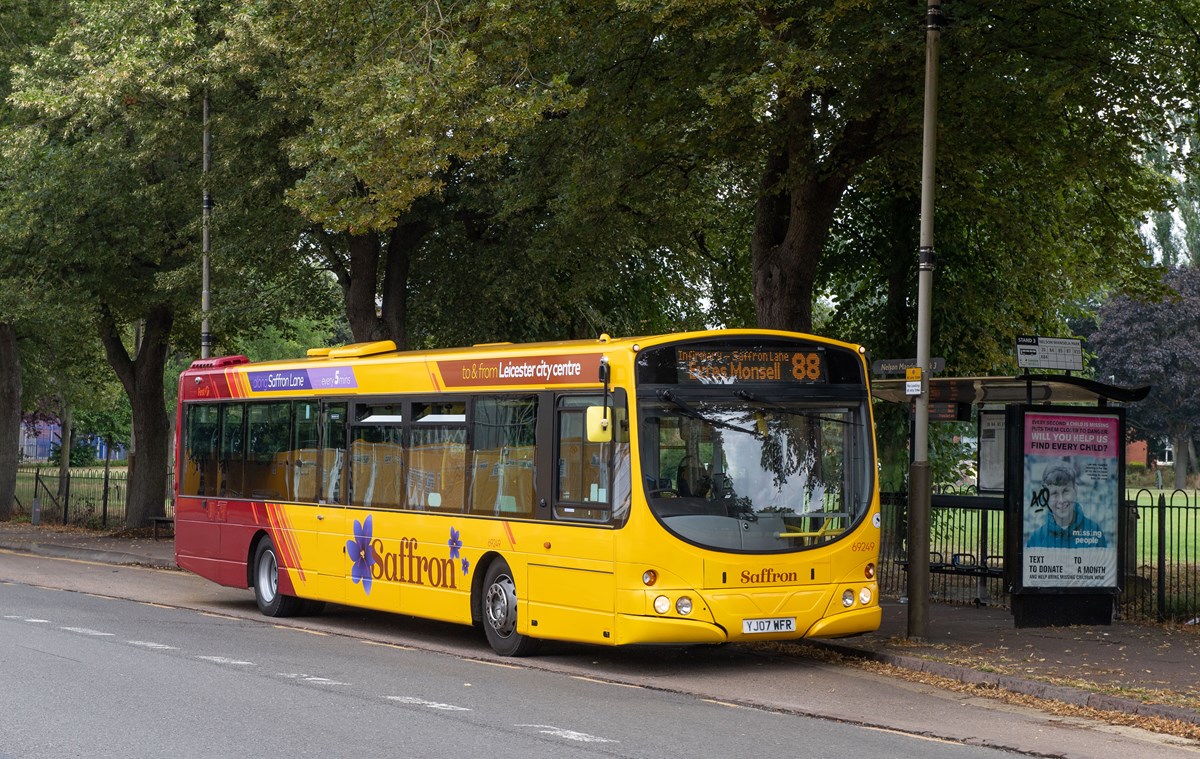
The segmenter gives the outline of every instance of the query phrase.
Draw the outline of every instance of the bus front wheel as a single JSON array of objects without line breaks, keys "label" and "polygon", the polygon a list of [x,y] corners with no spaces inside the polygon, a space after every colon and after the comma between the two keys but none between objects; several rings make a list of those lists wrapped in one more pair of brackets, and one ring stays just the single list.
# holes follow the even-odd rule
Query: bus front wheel
[{"label": "bus front wheel", "polygon": [[300,613],[304,605],[300,599],[280,593],[278,587],[278,559],[276,550],[270,538],[264,536],[256,548],[253,568],[254,588],[256,601],[259,609],[265,616],[276,617],[294,616]]},{"label": "bus front wheel", "polygon": [[483,584],[482,610],[483,626],[488,642],[497,653],[503,656],[524,656],[533,653],[538,646],[539,641],[516,632],[517,618],[517,588],[510,569],[504,559],[498,558],[489,565]]}]

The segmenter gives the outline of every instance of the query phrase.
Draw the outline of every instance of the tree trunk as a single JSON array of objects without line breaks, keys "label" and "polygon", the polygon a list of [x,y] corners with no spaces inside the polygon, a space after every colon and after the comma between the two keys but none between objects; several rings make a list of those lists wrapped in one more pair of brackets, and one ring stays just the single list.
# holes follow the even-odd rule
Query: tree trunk
[{"label": "tree trunk", "polygon": [[1174,487],[1181,490],[1186,488],[1186,481],[1189,459],[1189,453],[1190,427],[1176,431],[1172,436],[1172,442],[1174,450]]},{"label": "tree trunk", "polygon": [[72,408],[68,401],[60,397],[59,403],[60,442],[57,493],[59,500],[66,504],[69,498],[70,476],[70,466],[73,438],[73,419]]},{"label": "tree trunk", "polygon": [[410,267],[415,254],[425,237],[432,230],[432,225],[425,220],[411,220],[398,224],[391,232],[387,247],[382,297],[382,320],[389,336],[401,350],[408,350],[408,287]]},{"label": "tree trunk", "polygon": [[120,336],[118,325],[106,307],[101,307],[100,334],[108,360],[124,387],[132,407],[133,434],[137,442],[137,452],[130,464],[126,510],[126,526],[132,528],[148,526],[150,517],[164,515],[167,480],[167,458],[170,447],[168,415],[165,409],[164,374],[173,319],[173,313],[165,306],[155,306],[147,313],[141,345],[132,359]]},{"label": "tree trunk", "polygon": [[368,342],[388,338],[377,312],[376,301],[379,270],[380,242],[377,233],[369,232],[362,234],[347,234],[350,256],[348,276],[342,283],[343,295],[348,322],[355,342]]},{"label": "tree trunk", "polygon": [[754,298],[758,327],[811,332],[817,268],[832,225],[836,209],[848,184],[847,177],[838,171],[820,180],[807,153],[803,139],[790,139],[779,145],[768,155],[760,183],[760,195],[756,205],[751,245]]},{"label": "tree trunk", "polygon": [[9,521],[12,516],[15,494],[19,449],[23,386],[22,381],[22,370],[16,332],[12,324],[0,323],[0,521]]}]

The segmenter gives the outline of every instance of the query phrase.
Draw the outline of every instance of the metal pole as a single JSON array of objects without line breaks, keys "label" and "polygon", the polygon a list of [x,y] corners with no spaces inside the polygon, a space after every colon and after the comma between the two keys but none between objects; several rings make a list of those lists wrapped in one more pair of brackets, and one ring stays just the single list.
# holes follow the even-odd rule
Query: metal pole
[{"label": "metal pole", "polygon": [[1166,621],[1166,596],[1167,574],[1166,568],[1167,516],[1166,500],[1164,494],[1160,493],[1157,506],[1157,582],[1156,603],[1156,618],[1159,623]]},{"label": "metal pole", "polygon": [[925,75],[918,298],[917,363],[921,370],[922,393],[915,400],[913,451],[909,482],[908,585],[908,638],[919,639],[926,637],[928,626],[931,479],[928,457],[928,418],[929,406],[928,383],[930,362],[931,300],[935,259],[933,242],[936,136],[938,44],[943,23],[940,0],[928,0],[926,22],[927,49]]},{"label": "metal pole", "polygon": [[212,201],[208,186],[208,179],[210,164],[209,101],[207,88],[205,89],[203,101],[203,164],[202,168],[203,178],[202,245],[202,291],[201,358],[209,358],[211,354],[212,340],[209,321],[210,301],[210,220]]}]

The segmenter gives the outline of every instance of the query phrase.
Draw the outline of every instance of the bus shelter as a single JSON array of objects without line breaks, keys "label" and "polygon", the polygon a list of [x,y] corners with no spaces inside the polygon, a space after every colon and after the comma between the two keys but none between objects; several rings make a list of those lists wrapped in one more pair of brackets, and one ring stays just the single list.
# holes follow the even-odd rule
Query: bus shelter
[{"label": "bus shelter", "polygon": [[[1150,387],[1127,388],[1071,375],[1023,375],[1015,377],[929,378],[930,420],[976,420],[978,434],[977,495],[934,494],[931,506],[1003,510],[1004,544],[1003,556],[931,557],[930,572],[976,576],[984,589],[987,579],[1001,577],[1010,595],[1016,627],[1111,623],[1115,597],[1119,594],[1126,563],[1120,507],[1125,487],[1125,405],[1145,399]],[[873,381],[872,394],[882,401],[910,404],[903,379]]]}]

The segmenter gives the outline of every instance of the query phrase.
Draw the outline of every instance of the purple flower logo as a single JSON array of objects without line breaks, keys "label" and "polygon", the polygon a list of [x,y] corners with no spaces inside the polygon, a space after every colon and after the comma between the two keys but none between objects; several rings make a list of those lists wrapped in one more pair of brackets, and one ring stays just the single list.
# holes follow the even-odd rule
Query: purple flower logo
[{"label": "purple flower logo", "polygon": [[353,563],[352,574],[352,579],[355,584],[361,583],[366,594],[370,593],[372,579],[373,555],[371,547],[372,537],[372,516],[368,515],[361,523],[356,519],[354,523],[354,539],[346,542],[346,551]]},{"label": "purple flower logo", "polygon": [[[449,558],[452,560],[460,558],[460,552],[462,547],[462,543],[459,531],[451,527],[450,530],[450,537],[448,542],[449,550]],[[464,575],[468,574],[470,563],[468,559],[462,556],[461,561],[462,570]]]}]

